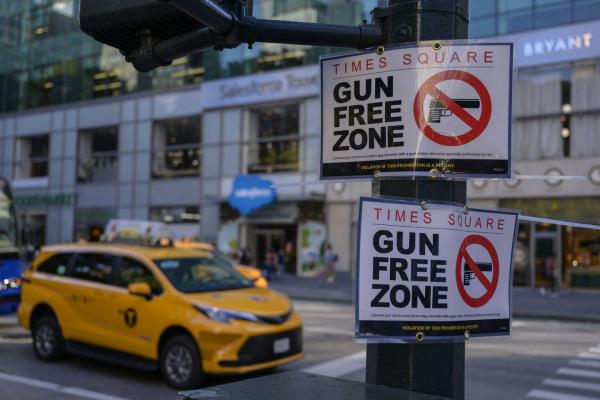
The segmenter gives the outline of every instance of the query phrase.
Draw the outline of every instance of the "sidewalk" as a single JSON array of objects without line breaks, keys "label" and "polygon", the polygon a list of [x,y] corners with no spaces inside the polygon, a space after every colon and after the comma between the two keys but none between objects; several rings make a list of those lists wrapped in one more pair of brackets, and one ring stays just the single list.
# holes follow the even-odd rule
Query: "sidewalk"
[{"label": "sidewalk", "polygon": [[[541,295],[539,291],[534,288],[513,288],[513,317],[553,319],[571,321],[600,322],[600,292],[584,292],[563,290],[557,298]],[[291,275],[286,275],[279,280],[270,283],[270,287],[285,293],[294,299],[327,301],[353,304],[353,297],[354,283],[348,273],[337,273],[335,287],[329,284],[321,285],[316,278],[304,278]]]}]

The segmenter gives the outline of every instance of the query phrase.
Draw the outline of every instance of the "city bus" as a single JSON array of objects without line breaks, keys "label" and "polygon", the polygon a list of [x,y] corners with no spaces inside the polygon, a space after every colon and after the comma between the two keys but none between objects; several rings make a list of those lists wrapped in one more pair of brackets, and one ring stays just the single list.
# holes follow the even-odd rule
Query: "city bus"
[{"label": "city bus", "polygon": [[21,275],[23,271],[23,263],[19,248],[16,211],[10,186],[7,180],[0,178],[0,315],[8,314],[16,312],[19,302],[20,293]]}]

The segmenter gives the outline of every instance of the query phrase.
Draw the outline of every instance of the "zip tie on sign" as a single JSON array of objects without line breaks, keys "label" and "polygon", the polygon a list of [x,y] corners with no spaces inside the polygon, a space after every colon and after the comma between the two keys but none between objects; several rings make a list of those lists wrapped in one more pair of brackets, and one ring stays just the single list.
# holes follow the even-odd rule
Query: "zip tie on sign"
[{"label": "zip tie on sign", "polygon": [[520,221],[524,221],[538,223],[554,224],[555,225],[571,227],[578,228],[587,229],[600,230],[600,225],[586,224],[569,221],[559,220],[547,218],[533,217],[529,216],[519,215],[518,218]]}]

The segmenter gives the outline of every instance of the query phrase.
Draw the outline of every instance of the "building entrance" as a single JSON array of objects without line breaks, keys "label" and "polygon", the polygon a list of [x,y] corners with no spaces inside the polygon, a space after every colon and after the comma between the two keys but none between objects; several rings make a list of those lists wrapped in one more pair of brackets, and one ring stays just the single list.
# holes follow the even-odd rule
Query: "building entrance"
[{"label": "building entrance", "polygon": [[265,266],[266,256],[268,251],[273,250],[278,253],[280,262],[282,263],[285,271],[289,273],[296,273],[296,267],[297,225],[255,225],[252,230],[254,231],[254,247],[253,251],[259,267]]}]

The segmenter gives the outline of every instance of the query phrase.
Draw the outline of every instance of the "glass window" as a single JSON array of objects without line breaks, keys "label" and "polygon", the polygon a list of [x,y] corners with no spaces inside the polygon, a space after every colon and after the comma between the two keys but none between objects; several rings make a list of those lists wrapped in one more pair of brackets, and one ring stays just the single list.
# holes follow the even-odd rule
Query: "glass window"
[{"label": "glass window", "polygon": [[160,268],[163,273],[176,289],[184,293],[191,293],[229,290],[253,287],[253,283],[245,278],[233,269],[219,265],[212,258],[179,258],[175,259],[162,259],[154,260],[155,264]]},{"label": "glass window", "polygon": [[[533,0],[498,0],[498,10],[500,13],[507,12],[529,8],[531,8],[533,4]],[[477,1],[479,0],[474,0]]]},{"label": "glass window", "polygon": [[582,21],[587,20],[596,19],[600,18],[600,2],[597,0],[575,0],[574,7],[574,19],[577,21]]},{"label": "glass window", "polygon": [[473,38],[489,36],[492,36],[496,34],[496,17],[475,18],[471,21],[469,25],[469,37]]},{"label": "glass window", "polygon": [[37,272],[39,272],[62,276],[66,275],[70,260],[72,255],[70,254],[58,254],[53,256],[47,260],[38,267]]},{"label": "glass window", "polygon": [[525,9],[525,10],[503,14],[498,16],[498,33],[502,34],[532,29],[533,26],[532,11],[531,9]]},{"label": "glass window", "polygon": [[118,127],[104,127],[85,130],[80,130],[79,135],[77,178],[78,182],[113,182],[117,180],[118,172]]},{"label": "glass window", "polygon": [[154,122],[153,133],[153,148],[152,171],[153,178],[167,178],[193,176],[197,176],[200,172],[201,117],[197,116],[192,117],[180,118]]},{"label": "glass window", "polygon": [[88,253],[81,253],[76,255],[70,276],[74,278],[105,284],[111,284],[112,276],[116,260],[114,256],[104,254]]},{"label": "glass window", "polygon": [[121,261],[120,266],[117,272],[116,282],[118,286],[127,288],[129,284],[136,283],[148,283],[152,290],[153,295],[162,293],[162,287],[154,275],[143,265],[139,262],[130,258],[124,257]]},{"label": "glass window", "polygon": [[553,2],[546,0],[544,6],[537,6],[535,9],[535,28],[564,24],[571,21],[571,4],[563,2],[559,3]]},{"label": "glass window", "polygon": [[255,109],[251,110],[251,118],[254,130],[249,147],[249,156],[248,173],[265,173],[299,171],[299,103],[287,105]]},{"label": "glass window", "polygon": [[173,223],[191,223],[195,224],[199,223],[201,217],[198,206],[183,206],[179,207],[154,207],[150,209],[151,220],[163,222],[168,224]]},{"label": "glass window", "polygon": [[0,251],[3,252],[16,251],[19,244],[17,233],[17,229],[16,212],[12,194],[9,183],[5,180],[0,178]]},{"label": "glass window", "polygon": [[49,135],[40,135],[38,136],[32,136],[18,139],[16,149],[16,159],[15,178],[29,178],[48,177],[49,145]]},{"label": "glass window", "polygon": [[469,13],[471,17],[476,17],[490,15],[496,13],[496,0],[476,0],[474,1],[470,1],[469,5],[470,9],[469,8]]}]

